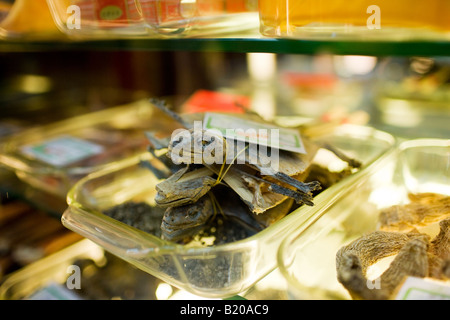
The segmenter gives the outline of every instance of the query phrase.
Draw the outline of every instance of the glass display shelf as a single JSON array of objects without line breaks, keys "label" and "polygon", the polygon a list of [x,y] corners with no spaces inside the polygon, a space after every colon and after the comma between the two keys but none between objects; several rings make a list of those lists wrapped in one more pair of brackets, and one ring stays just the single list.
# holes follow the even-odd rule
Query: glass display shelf
[{"label": "glass display shelf", "polygon": [[16,52],[70,50],[129,50],[152,51],[190,51],[213,52],[235,52],[239,53],[256,52],[263,52],[279,54],[316,54],[325,53],[341,55],[401,56],[450,56],[450,40],[421,40],[407,41],[375,40],[368,41],[358,40],[307,40],[263,37],[256,35],[233,36],[210,38],[124,38],[77,40],[60,39],[40,40],[29,39],[25,40],[16,40],[10,39],[0,40],[0,52]]}]

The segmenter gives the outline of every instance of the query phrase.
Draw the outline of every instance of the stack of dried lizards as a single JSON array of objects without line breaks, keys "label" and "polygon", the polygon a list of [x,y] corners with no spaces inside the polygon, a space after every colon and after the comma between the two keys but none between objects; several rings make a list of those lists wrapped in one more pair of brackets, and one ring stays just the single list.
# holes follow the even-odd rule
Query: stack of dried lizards
[{"label": "stack of dried lizards", "polygon": [[[331,180],[336,181],[360,166],[358,162],[347,157],[341,152],[330,147],[313,143],[306,135],[302,134],[303,143],[306,154],[277,149],[277,165],[276,170],[268,165],[269,155],[256,152],[248,142],[240,144],[233,140],[209,133],[199,134],[194,127],[194,120],[199,120],[204,115],[196,114],[183,117],[173,112],[161,101],[151,101],[179,123],[183,134],[161,137],[155,132],[146,132],[150,143],[150,151],[164,166],[158,167],[145,163],[158,177],[165,180],[156,185],[157,194],[155,198],[157,205],[166,209],[161,226],[163,238],[171,241],[186,242],[203,230],[217,217],[231,220],[248,234],[257,233],[289,213],[294,205],[313,205],[313,196],[323,187],[320,182],[311,178],[311,172],[320,172],[325,170],[313,165],[313,159],[320,148],[325,147],[333,152],[340,158],[348,163],[348,170],[333,175],[328,171]],[[262,119],[253,114],[238,115],[255,119],[262,123]],[[180,149],[183,153],[184,163],[179,163]],[[217,150],[224,151],[219,156]],[[233,155],[231,159],[226,156]]]}]

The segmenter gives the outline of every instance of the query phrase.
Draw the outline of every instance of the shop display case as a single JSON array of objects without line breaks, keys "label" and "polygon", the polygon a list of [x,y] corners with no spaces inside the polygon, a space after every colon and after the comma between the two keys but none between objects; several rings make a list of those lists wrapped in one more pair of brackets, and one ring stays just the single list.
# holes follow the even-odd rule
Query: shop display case
[{"label": "shop display case", "polygon": [[[107,212],[127,203],[145,203],[154,207],[155,185],[159,180],[148,170],[140,166],[143,156],[119,163],[82,180],[69,192],[68,199],[69,207],[62,216],[63,224],[70,229],[85,236],[116,255],[177,287],[200,296],[224,298],[238,294],[247,290],[276,267],[276,253],[281,239],[293,230],[305,228],[313,221],[311,217],[315,211],[338,200],[346,190],[353,189],[365,175],[367,171],[377,171],[391,155],[395,140],[390,135],[363,127],[344,126],[333,135],[322,138],[361,162],[364,168],[323,191],[320,195],[315,197],[315,204],[312,208],[304,205],[292,212],[286,217],[253,236],[235,242],[209,247],[177,244],[170,241],[162,241],[157,232],[129,226],[111,217]],[[333,159],[326,161],[328,167],[338,166],[341,159]],[[138,205],[135,212],[130,204],[129,215],[138,215]]]},{"label": "shop display case", "polygon": [[[106,253],[144,271],[153,287],[164,282],[180,291],[208,298],[224,298],[238,294],[249,299],[302,299],[348,299],[333,277],[334,257],[318,260],[314,253],[334,251],[336,227],[345,236],[354,237],[374,228],[373,200],[392,191],[392,186],[380,177],[385,170],[390,177],[403,174],[408,184],[437,179],[438,192],[448,196],[450,120],[450,43],[447,17],[450,9],[446,1],[433,1],[425,16],[409,25],[408,15],[417,15],[418,2],[399,18],[397,9],[381,4],[381,15],[388,14],[386,29],[368,28],[365,24],[373,13],[364,11],[361,16],[354,10],[367,4],[360,0],[350,15],[343,14],[338,0],[330,7],[321,2],[321,8],[305,1],[313,16],[288,1],[236,1],[156,1],[0,0],[0,140],[0,176],[5,177],[0,189],[2,199],[14,194],[54,216],[67,228],[93,241],[73,246],[73,252],[61,250],[61,255],[50,255],[31,267],[0,280],[0,299],[23,299],[52,282],[65,283],[55,262],[72,264],[75,258],[91,258],[92,248],[103,253],[94,263],[98,267]],[[189,113],[199,109],[189,104],[195,96],[202,109],[238,110],[234,99],[220,105],[207,91],[220,93],[229,97],[245,97],[246,107],[266,120],[284,127],[295,127],[313,122],[339,128],[330,140],[363,162],[361,170],[318,195],[312,207],[301,207],[269,228],[249,238],[232,243],[210,247],[190,248],[170,242],[104,215],[105,211],[128,201],[139,201],[154,205],[156,177],[139,162],[152,159],[147,150],[148,140],[133,136],[134,150],[124,154],[106,126],[142,132],[154,128],[173,131],[167,117],[149,110],[150,98],[164,99],[174,111]],[[46,147],[64,136],[85,140],[117,151],[114,158],[100,163],[50,163],[29,152],[34,147]],[[430,140],[441,148],[436,166],[422,166],[431,159],[430,152],[415,151],[421,142],[431,151]],[[30,19],[30,5],[42,10],[42,20]],[[361,221],[352,214],[360,210],[371,212]],[[60,145],[70,149],[73,141],[59,140]],[[333,278],[325,286],[312,280]],[[43,276],[41,284],[30,281],[38,274]],[[157,299],[155,295],[144,295],[143,299]],[[77,8],[89,15],[77,16]],[[91,148],[93,159],[99,153]],[[337,19],[332,10],[341,12]],[[353,192],[358,194],[358,201],[354,201]],[[323,262],[327,268],[316,267]]]},{"label": "shop display case", "polygon": [[[379,229],[381,211],[389,207],[403,205],[410,203],[409,195],[414,194],[434,193],[449,195],[448,155],[449,141],[438,139],[419,139],[401,143],[392,162],[384,166],[377,171],[372,171],[366,180],[351,192],[321,212],[320,209],[316,214],[317,222],[309,228],[305,227],[301,232],[295,232],[283,242],[278,253],[278,262],[281,273],[287,278],[289,296],[294,299],[352,299],[349,291],[339,282],[336,272],[336,257],[338,250],[352,241]],[[419,231],[433,235],[439,228],[439,220],[434,223],[418,227]],[[387,268],[382,263],[372,265],[377,276]],[[410,290],[421,290],[419,285]],[[372,274],[370,282],[377,278]],[[433,296],[433,290],[431,286],[429,293]],[[406,296],[399,296],[400,300]]]}]

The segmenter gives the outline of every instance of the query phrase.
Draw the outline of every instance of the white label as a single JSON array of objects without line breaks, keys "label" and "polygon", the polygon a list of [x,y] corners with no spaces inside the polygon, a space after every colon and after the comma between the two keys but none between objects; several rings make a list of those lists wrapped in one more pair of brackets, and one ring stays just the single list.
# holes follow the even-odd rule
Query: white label
[{"label": "white label", "polygon": [[[302,153],[306,153],[299,131],[294,129],[282,128],[268,124],[251,121],[229,115],[206,113],[204,118],[203,127],[205,129],[215,129],[220,131],[224,137],[231,139],[254,143],[293,152]],[[275,135],[271,134],[272,130],[277,130],[279,134]],[[270,138],[276,136],[276,139]]]},{"label": "white label", "polygon": [[99,145],[80,139],[68,136],[64,136],[34,145],[30,145],[22,147],[22,152],[26,155],[57,167],[63,167],[73,163],[101,153],[103,152],[103,147]]},{"label": "white label", "polygon": [[400,289],[396,297],[396,300],[450,300],[450,285],[442,282],[432,280],[413,277],[408,277]]}]

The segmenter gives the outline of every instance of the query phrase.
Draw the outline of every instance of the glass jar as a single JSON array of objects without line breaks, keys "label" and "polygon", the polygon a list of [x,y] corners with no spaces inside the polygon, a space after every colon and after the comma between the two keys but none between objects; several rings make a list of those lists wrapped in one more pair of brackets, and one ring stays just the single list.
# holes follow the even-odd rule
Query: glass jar
[{"label": "glass jar", "polygon": [[448,17],[450,13],[450,2],[446,0],[429,0],[425,6],[422,0],[379,0],[375,2],[370,0],[355,0],[350,2],[341,0],[259,0],[260,26],[262,34],[268,36],[311,37],[324,37],[329,38],[350,36],[394,38],[429,37],[443,31],[450,32],[450,21]]}]

